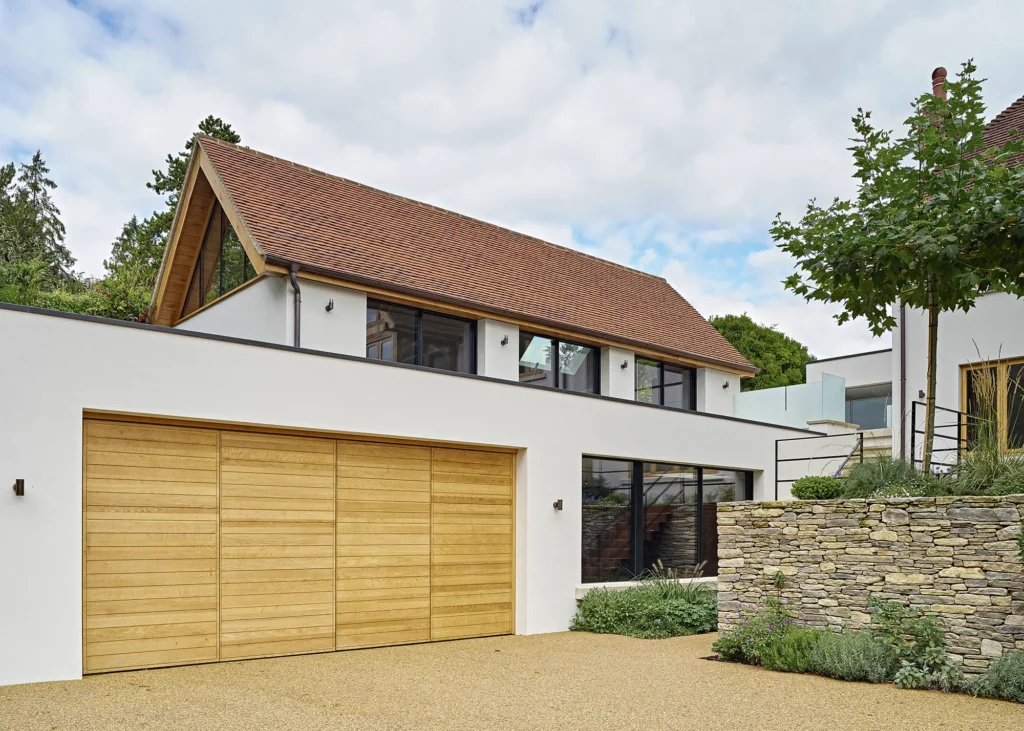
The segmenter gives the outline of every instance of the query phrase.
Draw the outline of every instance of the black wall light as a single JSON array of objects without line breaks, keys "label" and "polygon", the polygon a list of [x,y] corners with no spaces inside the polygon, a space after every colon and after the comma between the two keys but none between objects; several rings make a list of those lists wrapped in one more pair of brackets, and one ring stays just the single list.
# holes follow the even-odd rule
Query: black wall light
[{"label": "black wall light", "polygon": [[18,478],[14,481],[13,489],[16,496],[24,496],[24,490],[25,488],[24,479]]},{"label": "black wall light", "polygon": [[333,299],[329,299],[329,301],[325,308],[326,312],[331,312],[334,308],[334,303]]},{"label": "black wall light", "polygon": [[556,510],[561,511],[563,508],[563,499],[559,499],[553,502],[553,508]]},{"label": "black wall light", "polygon": [[508,334],[507,336],[506,334],[500,342],[502,346],[504,346],[508,344],[509,340]]},{"label": "black wall light", "polygon": [[621,365],[621,369],[627,369],[628,365],[628,359],[626,360],[624,360]]}]

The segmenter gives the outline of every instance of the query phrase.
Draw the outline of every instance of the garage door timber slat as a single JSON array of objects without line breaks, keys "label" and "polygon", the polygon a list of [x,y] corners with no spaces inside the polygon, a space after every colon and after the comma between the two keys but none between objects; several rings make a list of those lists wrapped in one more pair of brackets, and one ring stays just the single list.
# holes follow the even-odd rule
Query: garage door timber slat
[{"label": "garage door timber slat", "polygon": [[337,439],[93,419],[83,420],[83,671],[92,673],[505,634],[513,632],[513,457],[505,452],[352,439]]},{"label": "garage door timber slat", "polygon": [[[323,487],[323,477],[333,480],[334,442],[318,439],[224,432],[221,437],[221,466],[222,484],[239,474],[254,475],[263,488],[247,496],[244,489],[233,491],[230,497],[222,493],[220,501],[221,540],[220,651],[222,660],[325,650],[325,637],[334,638],[333,587],[325,581],[333,572],[334,495],[324,499],[296,498],[297,489]],[[322,570],[321,583],[307,584],[318,580],[308,572]],[[288,621],[298,615],[305,618],[297,625]],[[250,620],[260,620],[255,624],[244,624]]]},{"label": "garage door timber slat", "polygon": [[[340,649],[425,641],[430,639],[429,574],[430,472],[430,449],[421,447],[348,441],[337,442],[336,590],[337,612],[336,647]],[[406,610],[399,616],[386,614],[397,610]],[[356,584],[360,580],[373,582],[371,586]],[[423,532],[409,533],[421,525]]]}]

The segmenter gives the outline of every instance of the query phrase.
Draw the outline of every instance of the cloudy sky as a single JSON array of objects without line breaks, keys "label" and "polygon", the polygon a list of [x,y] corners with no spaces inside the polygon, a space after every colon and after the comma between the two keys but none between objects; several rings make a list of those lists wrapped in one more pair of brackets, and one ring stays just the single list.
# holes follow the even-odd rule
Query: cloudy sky
[{"label": "cloudy sky", "polygon": [[144,185],[168,152],[179,150],[200,119],[211,113],[230,122],[250,147],[546,238],[664,276],[705,315],[745,312],[798,338],[819,358],[889,345],[887,337],[875,341],[861,322],[837,327],[828,308],[806,304],[784,291],[779,282],[792,265],[774,249],[767,230],[776,212],[798,217],[807,198],[852,194],[848,145],[851,115],[862,105],[887,127],[898,125],[938,64],[953,70],[971,56],[979,66],[991,115],[1024,93],[1024,3],[1012,1],[719,2],[578,0],[265,1],[261,0],[0,0],[0,161],[23,161],[40,148],[60,188],[56,196],[80,270],[98,275],[113,239],[131,214],[148,214],[161,203]]}]

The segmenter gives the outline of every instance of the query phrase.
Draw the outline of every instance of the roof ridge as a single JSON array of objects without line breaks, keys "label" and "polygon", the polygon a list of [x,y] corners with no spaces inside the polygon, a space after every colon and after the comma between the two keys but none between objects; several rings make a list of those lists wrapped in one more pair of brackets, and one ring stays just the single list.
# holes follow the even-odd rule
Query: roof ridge
[{"label": "roof ridge", "polygon": [[561,245],[503,226],[455,211],[394,193],[347,178],[326,172],[318,169],[245,146],[223,140],[198,132],[195,137],[223,146],[233,148],[241,152],[273,160],[311,173],[357,186],[369,190],[415,205],[430,209],[520,236],[554,248],[589,258],[596,261],[653,279],[667,283],[666,278],[569,247]]}]

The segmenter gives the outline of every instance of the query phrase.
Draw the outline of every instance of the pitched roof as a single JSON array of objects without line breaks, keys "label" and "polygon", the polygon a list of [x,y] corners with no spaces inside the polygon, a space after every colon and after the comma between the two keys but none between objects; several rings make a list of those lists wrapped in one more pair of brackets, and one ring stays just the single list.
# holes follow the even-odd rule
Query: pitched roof
[{"label": "pitched roof", "polygon": [[491,224],[202,135],[198,142],[219,176],[257,249],[269,260],[285,261],[342,279],[474,307],[479,310],[597,336],[610,340],[756,372],[753,368],[665,279]]},{"label": "pitched roof", "polygon": [[[984,135],[987,148],[1000,146],[1013,139],[1019,138],[1024,131],[1024,95],[990,121],[984,128]],[[1024,164],[1024,152],[1011,157],[1011,165]],[[1010,134],[1015,132],[1019,134]]]}]

